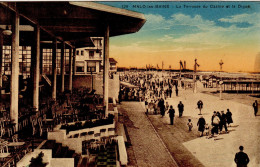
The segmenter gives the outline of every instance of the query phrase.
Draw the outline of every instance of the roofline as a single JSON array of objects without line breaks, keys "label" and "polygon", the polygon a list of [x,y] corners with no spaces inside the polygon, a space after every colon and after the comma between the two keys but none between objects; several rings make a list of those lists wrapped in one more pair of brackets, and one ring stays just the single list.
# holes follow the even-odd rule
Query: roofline
[{"label": "roofline", "polygon": [[119,8],[106,5],[93,2],[78,2],[70,1],[69,3],[76,6],[88,8],[101,11],[107,12],[111,13],[116,14],[127,16],[144,20],[146,21],[146,20],[143,14],[141,13],[136,12],[124,9]]}]

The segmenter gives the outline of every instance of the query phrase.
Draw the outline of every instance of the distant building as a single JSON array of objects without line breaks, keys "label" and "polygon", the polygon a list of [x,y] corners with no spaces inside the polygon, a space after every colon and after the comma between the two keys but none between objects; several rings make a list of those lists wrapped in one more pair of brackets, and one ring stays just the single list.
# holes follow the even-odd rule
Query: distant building
[{"label": "distant building", "polygon": [[109,67],[111,73],[112,72],[116,72],[117,70],[117,66],[116,65],[118,62],[113,58],[109,58],[109,62],[110,68]]},{"label": "distant building", "polygon": [[80,48],[76,50],[76,63],[75,61],[76,69],[76,75],[82,75],[91,74],[91,72],[95,74],[101,73],[103,70],[103,37],[91,37],[91,39],[93,43],[94,46],[92,47],[88,47]]}]

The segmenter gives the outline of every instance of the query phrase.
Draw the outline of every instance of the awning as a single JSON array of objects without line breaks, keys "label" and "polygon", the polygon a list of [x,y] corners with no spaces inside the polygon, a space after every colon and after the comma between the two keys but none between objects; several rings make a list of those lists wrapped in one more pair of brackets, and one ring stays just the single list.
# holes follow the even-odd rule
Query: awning
[{"label": "awning", "polygon": [[[146,20],[143,14],[126,10],[97,3],[91,2],[49,2],[0,2],[3,7],[0,7],[5,11],[4,8],[8,8],[14,11],[18,11],[21,17],[20,21],[20,25],[33,25],[37,24],[48,33],[41,33],[41,40],[48,41],[52,41],[53,37],[57,37],[63,41],[67,41],[78,48],[81,47],[94,46],[93,42],[89,37],[103,37],[104,35],[106,26],[109,26],[110,32],[110,36],[115,36],[137,32],[144,24]],[[33,34],[32,30],[19,32],[25,42],[31,41],[31,37]],[[1,12],[3,17],[0,17],[0,25],[10,24],[10,21],[5,20],[5,13],[6,12]],[[53,36],[49,36],[50,32]]]}]

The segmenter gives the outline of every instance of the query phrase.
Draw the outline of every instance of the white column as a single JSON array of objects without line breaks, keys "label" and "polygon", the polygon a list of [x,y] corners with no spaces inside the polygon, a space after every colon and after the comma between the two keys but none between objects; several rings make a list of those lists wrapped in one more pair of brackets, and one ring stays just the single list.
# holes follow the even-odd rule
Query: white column
[{"label": "white column", "polygon": [[12,52],[11,61],[12,65],[11,70],[11,74],[10,93],[10,115],[12,122],[16,124],[15,127],[17,132],[18,130],[18,109],[19,91],[19,21],[20,19],[18,13],[15,13],[15,15],[13,19],[12,32]]},{"label": "white column", "polygon": [[76,48],[73,48],[72,59],[73,57],[73,65],[72,63],[73,75],[77,74],[76,73]]},{"label": "white column", "polygon": [[65,75],[65,44],[66,43],[62,42],[61,53],[61,92],[64,92],[64,87],[65,77],[64,73]]},{"label": "white column", "polygon": [[2,58],[3,52],[3,36],[1,31],[0,34],[0,87],[2,87],[2,62],[3,56]]},{"label": "white column", "polygon": [[68,90],[71,91],[72,91],[72,75],[73,73],[72,68],[73,70],[72,65],[73,65],[72,60],[72,47],[69,51],[69,86]]},{"label": "white column", "polygon": [[104,50],[103,63],[104,67],[103,74],[103,86],[104,84],[103,91],[104,97],[103,102],[106,107],[105,112],[105,116],[109,115],[108,114],[108,96],[109,98],[108,94],[109,78],[109,26],[107,26],[105,31],[104,40]]},{"label": "white column", "polygon": [[33,47],[34,55],[31,56],[35,56],[34,61],[31,65],[33,66],[33,71],[34,69],[33,76],[33,108],[35,108],[35,111],[38,111],[39,107],[39,88],[40,70],[40,28],[38,24],[36,27],[35,25],[35,45]]},{"label": "white column", "polygon": [[54,39],[53,42],[52,58],[52,99],[56,101],[56,97],[57,85],[57,69],[56,65],[57,49],[57,39]]}]

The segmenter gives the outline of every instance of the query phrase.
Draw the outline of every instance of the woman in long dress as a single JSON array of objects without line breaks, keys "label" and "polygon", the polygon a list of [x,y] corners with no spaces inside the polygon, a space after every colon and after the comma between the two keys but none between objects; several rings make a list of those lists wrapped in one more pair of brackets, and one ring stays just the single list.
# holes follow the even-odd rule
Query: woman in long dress
[{"label": "woman in long dress", "polygon": [[232,127],[231,126],[230,124],[233,123],[232,114],[228,108],[227,110],[226,117],[228,126]]},{"label": "woman in long dress", "polygon": [[205,131],[205,126],[206,122],[204,118],[202,117],[204,116],[201,116],[198,121],[197,123],[198,129],[198,130],[200,133],[200,137],[204,136],[203,135],[204,129]]}]

